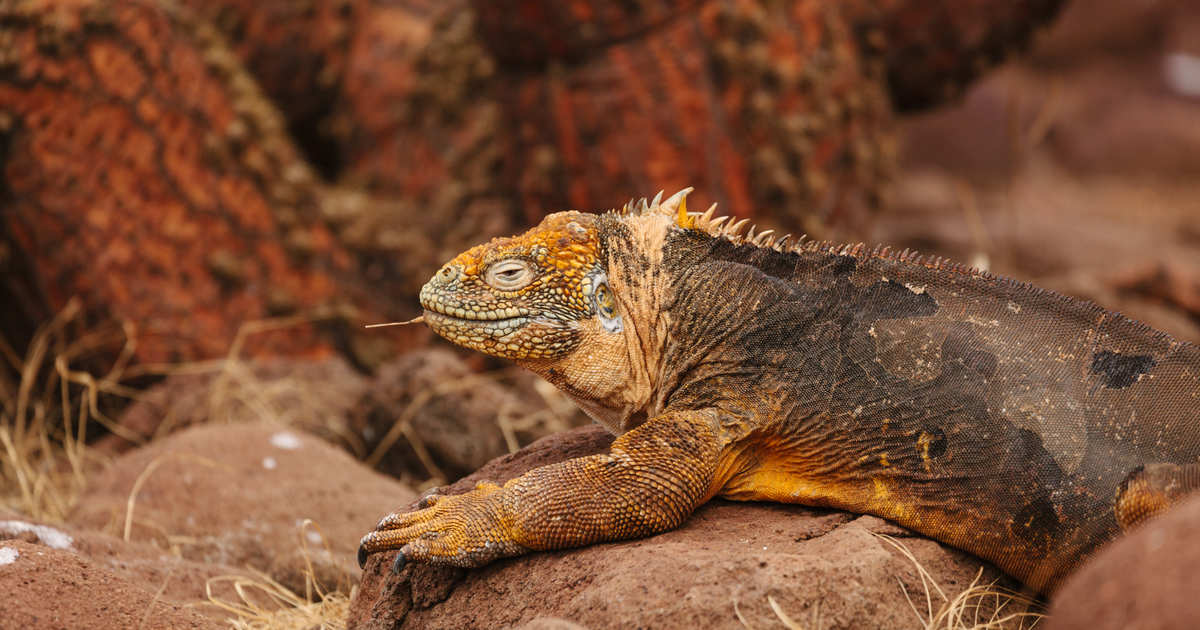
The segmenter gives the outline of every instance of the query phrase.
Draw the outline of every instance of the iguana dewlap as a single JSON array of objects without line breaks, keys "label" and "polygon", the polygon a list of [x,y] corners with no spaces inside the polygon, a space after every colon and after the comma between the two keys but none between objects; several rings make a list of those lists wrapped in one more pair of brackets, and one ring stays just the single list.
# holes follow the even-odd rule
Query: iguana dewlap
[{"label": "iguana dewlap", "polygon": [[465,495],[426,498],[417,511],[390,515],[363,539],[360,555],[399,547],[398,567],[409,561],[478,566],[500,557],[654,534],[677,526],[710,497],[791,502],[875,514],[991,561],[1035,589],[1049,593],[1073,567],[1132,525],[1166,508],[1200,485],[1200,350],[1097,306],[976,270],[882,250],[738,235],[740,226],[684,210],[683,192],[664,202],[601,215],[560,212],[520,237],[496,240],[460,255],[440,270],[421,292],[425,324],[454,343],[513,360],[554,383],[618,437],[609,453],[538,468],[502,486],[484,483]]}]

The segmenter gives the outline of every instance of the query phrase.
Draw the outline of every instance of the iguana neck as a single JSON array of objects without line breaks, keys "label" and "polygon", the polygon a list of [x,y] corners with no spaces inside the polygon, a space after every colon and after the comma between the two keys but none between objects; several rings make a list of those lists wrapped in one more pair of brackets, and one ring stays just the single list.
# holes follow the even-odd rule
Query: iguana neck
[{"label": "iguana neck", "polygon": [[617,435],[626,433],[661,411],[669,394],[663,387],[665,350],[669,345],[670,314],[665,302],[670,298],[670,282],[663,270],[663,245],[675,222],[668,216],[645,217],[638,221],[626,221],[615,215],[597,217],[597,227],[602,240],[602,254],[607,280],[622,318],[622,331],[606,332],[594,319],[577,322],[581,329],[579,347],[570,355],[561,359],[521,362],[524,366],[534,371],[566,393],[591,417]]}]

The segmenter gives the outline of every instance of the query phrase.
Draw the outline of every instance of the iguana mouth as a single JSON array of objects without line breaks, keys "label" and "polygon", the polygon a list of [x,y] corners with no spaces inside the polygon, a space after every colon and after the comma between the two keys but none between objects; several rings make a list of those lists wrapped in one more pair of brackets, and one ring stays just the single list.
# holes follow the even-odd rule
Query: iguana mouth
[{"label": "iguana mouth", "polygon": [[499,308],[488,311],[478,311],[470,308],[454,307],[448,307],[439,302],[434,302],[429,304],[423,304],[426,313],[438,315],[448,318],[468,321],[491,322],[498,322],[522,319],[529,319],[534,315],[524,309],[518,309],[513,307]]},{"label": "iguana mouth", "polygon": [[522,315],[497,319],[460,317],[454,315],[433,311],[426,308],[424,316],[426,322],[433,323],[435,328],[445,328],[449,325],[485,332],[490,336],[503,336],[491,334],[495,332],[502,332],[508,334],[517,330],[530,322],[534,318],[529,315]]}]

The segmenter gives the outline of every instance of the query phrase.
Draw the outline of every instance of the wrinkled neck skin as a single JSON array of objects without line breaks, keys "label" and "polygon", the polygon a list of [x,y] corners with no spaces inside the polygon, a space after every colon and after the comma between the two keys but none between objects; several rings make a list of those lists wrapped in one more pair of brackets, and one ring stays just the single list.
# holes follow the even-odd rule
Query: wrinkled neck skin
[{"label": "wrinkled neck skin", "polygon": [[657,216],[645,221],[622,222],[613,217],[600,217],[604,271],[621,316],[622,330],[615,332],[606,331],[596,317],[573,322],[579,333],[579,344],[569,355],[555,359],[520,361],[523,366],[537,373],[569,396],[591,417],[617,435],[625,433],[662,411],[668,393],[659,391],[662,382],[664,349],[668,346],[669,315],[663,303],[670,289],[668,278],[661,271],[665,237],[674,224],[669,216]]}]

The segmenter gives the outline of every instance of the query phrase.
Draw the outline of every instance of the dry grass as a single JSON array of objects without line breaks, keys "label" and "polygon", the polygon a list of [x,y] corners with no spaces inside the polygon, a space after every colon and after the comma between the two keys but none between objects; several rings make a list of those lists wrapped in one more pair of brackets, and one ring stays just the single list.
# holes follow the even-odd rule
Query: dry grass
[{"label": "dry grass", "polygon": [[[358,587],[352,586],[348,572],[344,571],[338,584],[330,590],[316,579],[308,549],[305,531],[308,526],[315,527],[328,551],[323,532],[310,520],[306,520],[300,530],[300,540],[306,564],[305,577],[306,593],[302,596],[293,592],[266,574],[251,569],[255,577],[223,576],[209,580],[208,589],[210,603],[234,615],[230,627],[240,630],[341,630],[345,628],[350,604]],[[239,599],[232,601],[213,595],[213,585],[223,583],[231,583]]]},{"label": "dry grass", "polygon": [[[300,423],[309,417],[330,418],[337,414],[326,413],[338,395],[283,377],[264,384],[238,355],[248,335],[346,315],[344,311],[328,309],[244,324],[225,359],[181,364],[129,365],[137,346],[137,330],[128,320],[85,329],[80,301],[72,300],[56,317],[38,329],[24,358],[0,335],[0,474],[0,510],[51,523],[64,522],[90,477],[112,463],[86,444],[97,423],[109,432],[139,445],[148,441],[113,421],[104,411],[126,399],[159,402],[155,394],[128,386],[129,381],[150,375],[213,374],[213,386],[207,390],[204,421],[269,420],[283,424]],[[343,628],[353,592],[348,575],[331,588],[314,581],[303,528],[300,533],[308,568],[308,592],[301,597],[260,572],[253,581],[242,577],[218,579],[231,582],[243,601],[231,602],[210,596],[212,603],[234,614],[233,628]],[[99,357],[107,357],[111,367],[100,377],[88,371]],[[138,491],[135,486],[127,506],[126,541]],[[160,458],[147,467],[137,485],[168,459]],[[160,439],[174,427],[169,420],[151,440]],[[310,411],[307,417],[292,413],[296,406]],[[169,571],[156,597],[156,601],[172,576]],[[300,399],[294,406],[279,402],[290,397]],[[327,424],[330,433],[338,433],[341,425]],[[191,457],[169,453],[168,457]]]},{"label": "dry grass", "polygon": [[[90,472],[107,463],[85,446],[89,424],[94,421],[111,428],[117,426],[100,409],[100,393],[134,397],[138,394],[121,384],[122,374],[137,345],[132,325],[108,326],[77,336],[72,331],[80,316],[81,304],[74,299],[54,319],[39,328],[23,360],[16,356],[7,342],[3,342],[4,354],[17,379],[13,382],[7,369],[0,387],[3,410],[0,415],[0,503],[9,510],[46,522],[61,522],[73,505]],[[89,360],[98,353],[111,351],[115,346],[122,349],[112,369],[99,380],[88,373],[71,369],[73,365]]]},{"label": "dry grass", "polygon": [[[903,543],[887,535],[874,534],[895,548],[914,565],[922,582],[925,605],[924,615],[913,602],[911,597],[903,583],[897,580],[922,628],[926,630],[1028,630],[1034,628],[1045,616],[1041,604],[1034,596],[1009,590],[992,583],[980,583],[982,567],[969,586],[953,598],[949,598],[945,591]],[[934,593],[942,602],[935,611]]]},{"label": "dry grass", "polygon": [[[948,597],[946,592],[904,544],[887,535],[873,534],[897,550],[913,564],[922,583],[923,607],[914,601],[903,581],[896,577],[898,584],[916,618],[913,628],[923,630],[1033,630],[1045,618],[1044,607],[1035,595],[1014,592],[992,583],[981,583],[982,567],[968,587],[953,597]],[[766,600],[779,622],[790,630],[822,630],[821,601],[817,602],[812,608],[806,625],[790,616],[772,596],[768,595]],[[735,614],[745,630],[756,630],[744,616],[736,599],[733,603]]]}]

